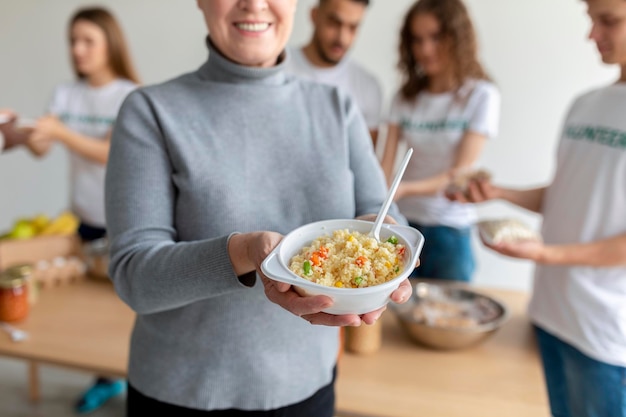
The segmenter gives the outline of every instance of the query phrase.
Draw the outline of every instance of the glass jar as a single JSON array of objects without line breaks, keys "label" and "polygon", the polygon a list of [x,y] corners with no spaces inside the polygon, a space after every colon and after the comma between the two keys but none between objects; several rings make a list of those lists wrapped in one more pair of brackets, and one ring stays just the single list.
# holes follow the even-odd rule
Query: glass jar
[{"label": "glass jar", "polygon": [[22,277],[15,277],[5,273],[0,276],[0,321],[9,322],[15,322],[20,321],[26,318],[29,312],[30,303],[28,297],[28,287],[27,280]]},{"label": "glass jar", "polygon": [[20,265],[15,265],[8,268],[4,271],[4,275],[7,275],[16,278],[23,278],[26,282],[28,289],[28,298],[30,305],[34,304],[38,301],[39,291],[38,284],[35,278],[35,269],[33,265],[29,264],[18,264]]}]

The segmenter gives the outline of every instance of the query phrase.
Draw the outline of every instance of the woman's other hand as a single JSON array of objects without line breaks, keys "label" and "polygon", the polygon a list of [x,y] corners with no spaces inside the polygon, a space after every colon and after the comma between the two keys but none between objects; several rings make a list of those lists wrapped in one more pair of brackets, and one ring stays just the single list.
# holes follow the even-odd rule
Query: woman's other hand
[{"label": "woman's other hand", "polygon": [[499,198],[499,189],[492,184],[491,180],[487,179],[470,179],[466,190],[461,190],[450,187],[445,194],[449,200],[464,203],[479,203]]},{"label": "woman's other hand", "polygon": [[[357,315],[333,315],[321,312],[333,305],[333,300],[329,297],[321,295],[313,296],[300,296],[291,285],[273,280],[265,276],[261,269],[262,262],[281,241],[283,236],[278,233],[265,231],[233,235],[229,241],[229,252],[235,272],[239,277],[255,270],[262,280],[266,296],[269,300],[295,315],[303,318],[312,324],[334,326],[357,326],[361,324],[361,318]],[[382,312],[373,315],[377,318]],[[366,319],[371,320],[372,316]]]},{"label": "woman's other hand", "polygon": [[62,141],[67,132],[67,127],[55,116],[47,115],[38,119],[36,123],[33,131],[30,137],[30,142],[51,142],[57,140]]},{"label": "woman's other hand", "polygon": [[531,260],[535,262],[541,262],[548,247],[543,242],[536,240],[526,240],[514,242],[504,242],[496,244],[491,244],[482,239],[481,240],[485,246],[503,255],[514,258]]}]

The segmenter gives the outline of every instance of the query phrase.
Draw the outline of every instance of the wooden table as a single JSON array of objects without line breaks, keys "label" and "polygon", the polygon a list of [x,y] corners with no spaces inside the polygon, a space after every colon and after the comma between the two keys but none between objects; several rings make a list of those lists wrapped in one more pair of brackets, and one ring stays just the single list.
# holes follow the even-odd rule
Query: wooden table
[{"label": "wooden table", "polygon": [[38,302],[33,306],[27,320],[14,326],[29,332],[28,340],[18,343],[12,342],[5,332],[0,333],[0,355],[27,360],[29,364],[29,389],[31,401],[39,401],[39,381],[37,369],[39,364],[60,366],[94,373],[98,375],[117,377],[125,377],[128,354],[129,340],[135,314],[117,296],[110,282],[87,279],[78,283],[41,290]]},{"label": "wooden table", "polygon": [[340,416],[414,417],[418,416],[433,417],[549,417],[549,410],[542,372],[532,329],[525,313],[528,295],[522,292],[488,289],[478,289],[483,293],[495,296],[511,309],[511,317],[502,328],[483,344],[465,350],[449,351],[437,351],[421,347],[410,340],[398,325],[391,311],[386,311],[383,316],[383,340],[381,350],[369,355],[343,354],[338,369],[337,394],[338,410],[346,410]]},{"label": "wooden table", "polygon": [[[384,314],[383,346],[379,352],[369,355],[342,354],[338,369],[337,398],[337,416],[413,417],[418,416],[436,417],[473,416],[487,417],[548,416],[542,376],[530,326],[524,312],[527,297],[524,293],[496,290],[483,290],[505,302],[512,310],[512,318],[494,337],[478,347],[463,351],[449,352],[430,351],[415,345],[403,334],[389,311]],[[129,340],[135,314],[116,296],[111,283],[88,280],[77,284],[44,290],[26,321],[18,326],[31,334],[27,341],[15,344],[4,333],[0,333],[0,355],[26,360],[30,363],[30,393],[33,400],[38,398],[37,364],[42,364],[66,367],[98,374],[125,377]]]}]

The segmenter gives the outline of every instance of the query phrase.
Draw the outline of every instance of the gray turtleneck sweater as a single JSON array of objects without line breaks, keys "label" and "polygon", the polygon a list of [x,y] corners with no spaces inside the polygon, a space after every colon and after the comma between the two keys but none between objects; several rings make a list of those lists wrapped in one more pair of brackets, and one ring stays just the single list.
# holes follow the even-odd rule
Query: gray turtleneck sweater
[{"label": "gray turtleneck sweater", "polygon": [[[199,70],[158,85],[137,89],[123,104],[114,129],[106,179],[106,205],[107,225],[112,244],[110,274],[119,295],[137,314],[130,347],[129,382],[147,396],[175,405],[206,410],[235,408],[249,410],[274,409],[306,399],[331,380],[339,342],[337,327],[314,326],[267,300],[259,278],[252,287],[244,286],[235,274],[227,252],[227,242],[231,233],[267,230],[285,234],[307,222],[377,213],[386,194],[386,186],[365,124],[353,102],[336,88],[299,80],[283,73],[283,63],[271,68],[242,67],[229,61],[212,49],[209,59]],[[394,205],[390,215],[402,219]]]}]

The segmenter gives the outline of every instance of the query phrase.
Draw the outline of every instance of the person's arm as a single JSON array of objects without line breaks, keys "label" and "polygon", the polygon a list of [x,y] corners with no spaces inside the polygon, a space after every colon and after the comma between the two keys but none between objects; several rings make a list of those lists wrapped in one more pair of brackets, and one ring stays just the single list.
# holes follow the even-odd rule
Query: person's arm
[{"label": "person's arm", "polygon": [[381,83],[376,78],[372,78],[369,89],[368,99],[369,103],[368,105],[371,109],[366,117],[365,116],[375,154],[377,150],[379,133],[379,129],[381,122],[383,95]]},{"label": "person's arm", "polygon": [[515,189],[502,187],[493,185],[489,179],[473,179],[469,181],[467,195],[460,192],[446,196],[451,200],[466,203],[479,203],[498,199],[503,200],[533,212],[537,213],[541,213],[546,186],[527,189]]},{"label": "person's arm", "polygon": [[70,150],[87,159],[103,165],[107,163],[110,146],[110,131],[104,140],[83,135],[70,129],[55,116],[48,115],[43,117],[38,120],[34,131],[29,140],[29,147],[34,154],[41,156],[45,154],[49,150],[51,141],[57,141],[63,144]]},{"label": "person's arm", "polygon": [[495,245],[486,245],[492,249],[504,255],[521,259],[528,259],[540,264],[597,267],[611,267],[626,266],[626,233],[609,238],[583,243],[578,243],[554,245],[547,245],[540,242],[528,241]]},{"label": "person's arm", "polygon": [[374,129],[370,128],[369,131],[373,146],[376,151],[379,131],[378,129]]},{"label": "person's arm", "polygon": [[406,196],[435,195],[445,190],[451,182],[453,173],[463,171],[474,166],[482,153],[487,140],[497,135],[500,113],[500,95],[497,89],[491,83],[480,83],[472,87],[467,97],[468,123],[465,131],[454,152],[454,159],[451,167],[442,167],[439,173],[429,178],[402,183],[398,190],[397,199]]},{"label": "person's arm", "polygon": [[408,196],[413,196],[434,195],[439,193],[449,185],[452,172],[472,167],[478,159],[483,149],[487,139],[484,135],[473,132],[466,132],[461,140],[455,153],[455,159],[451,169],[447,169],[434,176],[425,179],[412,181],[402,181],[399,187],[396,195],[396,199]]},{"label": "person's arm", "polygon": [[381,162],[381,165],[388,184],[393,180],[393,171],[397,154],[398,146],[400,135],[400,127],[396,124],[392,123],[388,125],[387,132],[387,136],[385,141],[385,145]]},{"label": "person's arm", "polygon": [[[121,108],[113,131],[105,184],[105,203],[108,235],[111,242],[109,274],[120,298],[139,314],[149,314],[178,308],[211,297],[215,297],[246,289],[239,280],[229,255],[229,242],[233,236],[226,235],[192,242],[177,242],[177,228],[174,223],[177,192],[172,180],[173,170],[167,147],[149,98],[141,90],[130,94]],[[247,264],[234,267],[243,274],[250,270]]]},{"label": "person's arm", "polygon": [[33,140],[32,135],[29,139],[26,144],[27,149],[31,152],[31,154],[37,157],[42,157],[46,155],[49,151],[53,144],[53,141],[37,137]]}]

